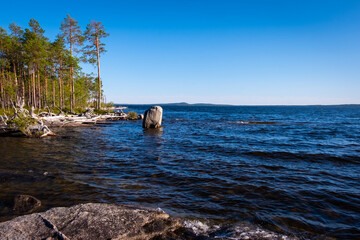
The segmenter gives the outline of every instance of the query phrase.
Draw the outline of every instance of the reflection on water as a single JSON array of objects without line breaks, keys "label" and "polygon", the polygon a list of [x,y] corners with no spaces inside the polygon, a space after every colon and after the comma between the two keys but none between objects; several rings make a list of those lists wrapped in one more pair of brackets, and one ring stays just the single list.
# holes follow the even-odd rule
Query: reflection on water
[{"label": "reflection on water", "polygon": [[143,130],[144,136],[149,136],[160,137],[162,136],[164,131],[163,127],[155,129],[145,129]]},{"label": "reflection on water", "polygon": [[[103,202],[144,205],[154,207],[159,207],[176,216],[205,219],[216,224],[226,224],[233,230],[241,222],[253,223],[274,231],[312,238],[316,235],[330,236],[342,239],[356,239],[360,233],[359,219],[360,215],[360,145],[358,141],[360,134],[360,107],[355,106],[349,107],[164,107],[163,129],[143,130],[139,121],[126,121],[80,128],[66,128],[54,129],[60,136],[42,139],[12,138],[0,138],[0,217],[2,221],[12,216],[11,205],[16,194],[31,194],[42,201],[44,209],[55,206],[68,206],[83,202]],[[142,112],[147,106],[133,106],[131,110]],[[246,122],[254,122],[262,124],[246,124]]]},{"label": "reflection on water", "polygon": [[144,135],[144,150],[147,151],[147,155],[154,159],[159,160],[160,160],[163,153],[163,146],[165,141],[163,137],[162,136],[164,131],[162,126],[161,128],[155,129],[144,129],[143,131]]}]

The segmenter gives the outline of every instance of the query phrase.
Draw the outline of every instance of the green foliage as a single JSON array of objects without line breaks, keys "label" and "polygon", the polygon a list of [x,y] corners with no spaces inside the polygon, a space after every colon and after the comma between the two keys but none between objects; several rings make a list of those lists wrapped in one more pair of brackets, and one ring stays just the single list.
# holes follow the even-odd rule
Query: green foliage
[{"label": "green foliage", "polygon": [[88,44],[83,47],[84,57],[83,55],[83,60],[93,64],[97,62],[97,53],[101,54],[105,52],[105,47],[104,49],[105,44],[101,42],[101,39],[106,37],[110,35],[109,34],[105,32],[105,29],[101,22],[93,21],[91,21],[86,27],[86,29],[84,33],[84,37],[86,41],[87,39]]},{"label": "green foliage", "polygon": [[60,112],[61,111],[57,108],[50,108],[50,111],[55,114],[59,114]]},{"label": "green foliage", "polygon": [[28,136],[32,135],[31,134],[30,130],[29,132],[29,127],[37,122],[36,121],[36,120],[31,118],[31,117],[18,116],[7,121],[8,126],[13,129],[21,131],[24,134]]},{"label": "green foliage", "polygon": [[84,112],[87,110],[83,108],[77,108],[73,110],[75,111],[74,112],[79,114]]},{"label": "green foliage", "polygon": [[127,113],[129,119],[132,120],[136,120],[138,115],[136,112],[132,111],[131,111]]},{"label": "green foliage", "polygon": [[4,116],[6,113],[7,116],[11,116],[14,115],[14,109],[11,108],[7,110],[2,108],[0,108],[0,115]]},{"label": "green foliage", "polygon": [[108,113],[108,111],[107,110],[99,109],[95,109],[94,112],[95,114],[100,115],[104,115]]},{"label": "green foliage", "polygon": [[110,108],[114,107],[114,103],[112,102],[108,102],[110,103],[102,103],[102,107],[105,108]]},{"label": "green foliage", "polygon": [[[76,45],[81,45],[84,39],[81,32],[80,26],[79,26],[77,21],[73,18],[68,15],[67,16],[61,24],[62,37],[66,40],[66,42],[70,44],[71,48],[71,52],[72,51],[74,47],[76,47]],[[76,49],[74,49],[74,50],[78,50]]]},{"label": "green foliage", "polygon": [[[9,32],[0,26],[0,107],[8,108],[12,106],[12,102],[16,102],[20,97],[24,97],[24,101],[27,106],[33,106],[36,108],[43,108],[47,106],[64,108],[68,107],[73,109],[78,108],[84,109],[90,105],[101,93],[101,81],[96,79],[90,74],[84,73],[79,65],[80,59],[87,54],[88,49],[78,54],[77,48],[82,45],[85,38],[77,21],[68,15],[61,24],[61,31],[54,41],[50,41],[45,35],[45,31],[35,19],[31,19],[27,28],[24,29],[14,23],[9,24]],[[108,35],[104,30],[102,24],[98,22],[92,22],[89,26],[87,41],[88,46],[94,50],[93,36],[99,39]],[[104,52],[103,44],[100,41],[98,45],[100,53]]]},{"label": "green foliage", "polygon": [[98,79],[97,83],[98,87],[97,102],[97,109],[101,109],[102,96],[102,92],[101,88],[102,84],[100,74],[100,60],[99,58],[102,53],[106,51],[104,47],[106,45],[102,42],[102,38],[109,36],[109,34],[105,32],[105,29],[101,22],[91,21],[87,26],[84,34],[84,38],[88,44],[83,47],[83,58],[82,56],[83,61],[86,61],[93,64],[97,63],[98,75]]}]

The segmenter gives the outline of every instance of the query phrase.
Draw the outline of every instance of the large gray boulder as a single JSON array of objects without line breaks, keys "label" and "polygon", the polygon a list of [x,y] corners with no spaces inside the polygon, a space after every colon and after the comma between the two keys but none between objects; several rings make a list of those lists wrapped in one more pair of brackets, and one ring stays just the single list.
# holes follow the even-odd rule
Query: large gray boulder
[{"label": "large gray boulder", "polygon": [[161,127],[162,119],[162,115],[163,111],[162,107],[158,106],[154,106],[145,111],[144,115],[143,124],[143,128],[159,128]]},{"label": "large gray boulder", "polygon": [[36,213],[29,215],[22,216],[6,222],[0,223],[0,239],[4,240],[9,239],[15,239],[19,240],[26,239],[98,239],[154,239],[171,234],[182,226],[181,224],[162,211],[146,209],[137,209],[127,206],[111,204],[89,203],[77,205],[69,208],[64,207],[54,208],[42,213]]}]

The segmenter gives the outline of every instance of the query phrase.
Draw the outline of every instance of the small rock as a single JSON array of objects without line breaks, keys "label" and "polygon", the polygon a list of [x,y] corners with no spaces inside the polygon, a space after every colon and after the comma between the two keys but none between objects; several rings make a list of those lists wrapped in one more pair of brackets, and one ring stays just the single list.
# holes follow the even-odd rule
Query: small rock
[{"label": "small rock", "polygon": [[15,197],[14,202],[14,207],[13,209],[15,213],[21,214],[33,212],[41,206],[41,201],[34,197],[29,195],[19,195]]},{"label": "small rock", "polygon": [[144,115],[143,114],[139,114],[137,117],[137,119],[144,119]]}]

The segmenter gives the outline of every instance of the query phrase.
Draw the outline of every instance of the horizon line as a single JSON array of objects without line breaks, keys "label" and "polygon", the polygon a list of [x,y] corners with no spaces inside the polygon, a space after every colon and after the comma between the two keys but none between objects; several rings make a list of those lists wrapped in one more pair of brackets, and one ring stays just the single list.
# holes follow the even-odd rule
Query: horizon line
[{"label": "horizon line", "polygon": [[349,103],[329,104],[232,104],[212,103],[205,103],[201,102],[197,103],[177,102],[173,102],[171,103],[114,103],[114,105],[118,105],[122,106],[129,105],[185,105],[183,106],[190,105],[208,105],[227,106],[343,106],[356,105],[360,105],[360,103]]}]

